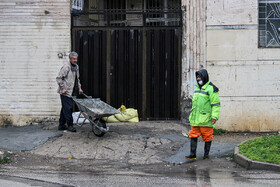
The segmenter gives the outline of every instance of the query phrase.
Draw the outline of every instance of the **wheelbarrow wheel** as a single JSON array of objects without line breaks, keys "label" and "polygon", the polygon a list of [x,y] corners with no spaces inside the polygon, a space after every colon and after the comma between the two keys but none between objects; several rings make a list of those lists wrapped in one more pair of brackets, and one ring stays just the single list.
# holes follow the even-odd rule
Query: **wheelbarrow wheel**
[{"label": "wheelbarrow wheel", "polygon": [[[106,133],[104,132],[103,132],[99,129],[93,124],[92,125],[92,130],[95,135],[99,137],[101,137]],[[94,122],[97,126],[105,128],[107,128],[106,126],[106,122],[100,119],[96,119],[95,121],[94,119]]]}]

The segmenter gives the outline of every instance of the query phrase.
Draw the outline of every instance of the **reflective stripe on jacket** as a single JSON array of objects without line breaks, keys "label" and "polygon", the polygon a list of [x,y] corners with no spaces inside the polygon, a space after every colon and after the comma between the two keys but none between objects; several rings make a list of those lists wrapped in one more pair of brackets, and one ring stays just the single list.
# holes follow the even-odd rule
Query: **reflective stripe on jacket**
[{"label": "reflective stripe on jacket", "polygon": [[212,118],[216,120],[220,119],[219,118],[220,108],[220,101],[218,93],[218,89],[214,91],[214,86],[209,81],[204,85],[203,85],[201,90],[197,84],[196,89],[195,89],[192,101],[192,107],[191,112],[189,118],[190,124],[193,126],[202,126],[215,127],[215,124],[212,124]]}]

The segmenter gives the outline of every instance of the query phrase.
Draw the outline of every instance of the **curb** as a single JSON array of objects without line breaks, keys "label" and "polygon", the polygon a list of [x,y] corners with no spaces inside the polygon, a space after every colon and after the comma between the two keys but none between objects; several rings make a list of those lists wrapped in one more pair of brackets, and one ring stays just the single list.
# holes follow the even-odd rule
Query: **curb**
[{"label": "curb", "polygon": [[267,170],[280,171],[280,165],[265,162],[255,161],[250,159],[244,156],[239,153],[239,146],[246,142],[245,140],[244,142],[243,142],[235,147],[234,152],[234,161],[243,167],[250,170],[251,169],[263,170]]}]

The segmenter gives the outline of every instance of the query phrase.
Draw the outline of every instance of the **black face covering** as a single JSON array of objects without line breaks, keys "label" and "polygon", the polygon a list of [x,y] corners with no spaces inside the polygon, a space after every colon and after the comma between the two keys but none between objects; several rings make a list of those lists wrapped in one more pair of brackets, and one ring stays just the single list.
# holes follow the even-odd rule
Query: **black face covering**
[{"label": "black face covering", "polygon": [[203,81],[203,84],[201,85],[199,84],[200,89],[203,85],[205,85],[209,80],[209,78],[208,73],[206,69],[203,69],[196,72],[196,77],[199,75],[200,76],[202,81]]},{"label": "black face covering", "polygon": [[72,64],[71,62],[71,70],[73,71],[77,71],[77,66]]}]

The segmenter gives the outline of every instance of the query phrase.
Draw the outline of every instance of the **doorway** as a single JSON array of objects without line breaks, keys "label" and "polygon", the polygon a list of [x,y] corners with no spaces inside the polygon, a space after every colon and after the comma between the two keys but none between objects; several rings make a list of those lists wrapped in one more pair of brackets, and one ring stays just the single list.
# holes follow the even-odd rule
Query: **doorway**
[{"label": "doorway", "polygon": [[140,119],[145,120],[172,120],[180,118],[179,101],[180,96],[181,56],[181,27],[182,23],[181,8],[181,4],[179,0],[168,1],[154,0],[150,1],[146,0],[119,0],[115,1],[111,0],[104,1],[92,0],[84,0],[84,10],[72,11],[72,49],[78,52],[79,56],[81,80],[84,91],[89,95],[100,98],[104,101],[118,109],[122,104],[129,108],[137,108]]}]

